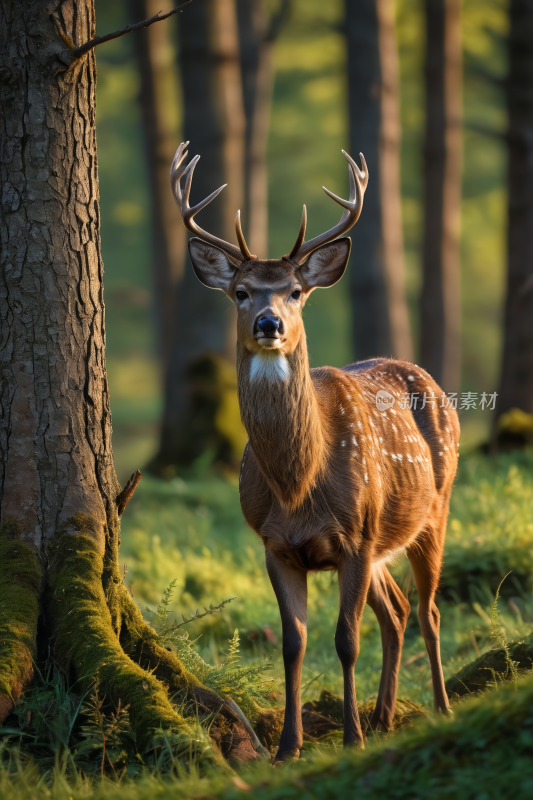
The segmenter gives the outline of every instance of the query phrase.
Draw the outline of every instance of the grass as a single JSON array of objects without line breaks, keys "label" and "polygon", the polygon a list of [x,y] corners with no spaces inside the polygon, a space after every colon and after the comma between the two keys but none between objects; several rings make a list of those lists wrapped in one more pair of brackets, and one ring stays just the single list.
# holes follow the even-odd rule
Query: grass
[{"label": "grass", "polygon": [[[34,713],[43,713],[48,745],[34,757],[50,770],[44,775],[26,764],[16,767],[17,744],[5,737],[2,743],[4,761],[9,755],[15,774],[0,773],[0,797],[101,798],[158,796],[164,792],[176,797],[237,797],[248,784],[259,797],[290,797],[296,792],[307,797],[328,797],[351,789],[364,798],[388,792],[388,797],[477,797],[525,796],[533,785],[533,769],[526,755],[533,742],[533,678],[526,678],[458,705],[454,720],[435,719],[431,712],[431,685],[428,661],[416,618],[416,597],[405,561],[399,560],[393,567],[397,579],[410,596],[413,608],[407,630],[399,693],[405,701],[428,707],[428,719],[417,720],[409,730],[370,742],[365,753],[343,753],[337,733],[326,744],[306,744],[302,762],[277,772],[265,767],[241,773],[236,783],[216,775],[200,779],[193,764],[172,777],[173,764],[156,761],[137,766],[134,786],[125,775],[122,788],[107,779],[90,784],[82,775],[97,767],[101,758],[95,724],[72,720],[77,697],[48,675],[34,701]],[[235,645],[234,632],[239,629],[241,652],[240,670],[254,669],[269,662],[277,691],[283,693],[279,611],[263,565],[263,547],[241,519],[236,479],[221,477],[201,464],[186,477],[164,482],[144,477],[123,518],[121,557],[125,563],[125,579],[142,609],[159,605],[157,615],[144,614],[167,630],[173,618],[196,616],[198,609],[237,596],[231,603],[186,625],[191,639],[176,642],[177,647],[192,648],[188,658],[201,657],[216,680]],[[494,597],[501,579],[512,570],[501,586],[497,620],[498,643],[523,639],[533,631],[532,559],[533,543],[533,452],[489,458],[475,453],[462,458],[453,496],[439,602],[445,679],[494,645]],[[305,661],[303,699],[316,699],[323,688],[341,693],[342,679],[333,641],[337,609],[337,581],[327,573],[310,579],[308,648]],[[363,617],[361,653],[356,669],[356,685],[361,702],[377,692],[381,663],[379,627],[369,609]],[[78,755],[70,762],[68,737],[77,724]],[[113,716],[99,721],[100,730],[116,730]],[[120,724],[110,747],[120,756]],[[161,605],[161,594],[174,581],[174,594]],[[95,697],[84,700],[90,709]],[[20,725],[28,709],[22,708]]]},{"label": "grass", "polygon": [[[176,579],[176,610],[179,614],[225,599],[229,594],[238,596],[222,614],[204,619],[194,628],[200,654],[210,663],[216,663],[221,649],[238,627],[243,651],[250,660],[271,657],[276,675],[281,676],[279,611],[263,565],[263,546],[241,518],[236,480],[191,474],[186,480],[178,477],[167,483],[144,477],[124,516],[121,555],[127,565],[127,581],[141,605],[158,602],[163,588]],[[533,459],[532,453],[493,458],[472,454],[462,459],[452,501],[439,601],[442,617],[442,644],[445,678],[491,645],[491,608],[500,579],[511,571],[502,588],[501,614],[509,640],[529,634],[533,621],[533,599],[530,578],[533,571]],[[305,699],[317,696],[322,688],[340,692],[343,678],[333,644],[337,610],[337,580],[327,572],[310,578],[309,597],[309,634],[304,673],[304,685],[311,680]],[[410,593],[413,609],[406,634],[405,665],[401,675],[400,693],[415,702],[431,703],[429,666],[416,617],[416,593],[411,586],[407,560],[401,559],[392,567],[401,586]],[[379,628],[371,611],[366,609],[363,620],[361,653],[356,670],[359,696],[364,697],[377,691],[381,664]]]}]

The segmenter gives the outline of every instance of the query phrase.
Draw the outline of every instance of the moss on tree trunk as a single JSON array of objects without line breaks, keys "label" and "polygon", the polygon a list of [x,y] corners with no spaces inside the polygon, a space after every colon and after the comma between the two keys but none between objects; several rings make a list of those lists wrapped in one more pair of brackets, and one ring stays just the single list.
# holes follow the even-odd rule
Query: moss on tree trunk
[{"label": "moss on tree trunk", "polygon": [[0,720],[5,719],[13,709],[23,690],[33,676],[33,660],[36,654],[37,627],[39,615],[39,604],[42,582],[42,569],[35,553],[29,546],[20,541],[20,527],[15,523],[8,520],[0,526]]},{"label": "moss on tree trunk", "polygon": [[[194,750],[194,740],[172,702],[176,694],[218,716],[232,736],[230,741],[214,736],[225,755],[246,759],[258,757],[234,712],[218,696],[202,688],[174,655],[158,645],[156,633],[146,624],[125,588],[117,567],[120,525],[117,501],[121,492],[114,467],[111,439],[111,418],[105,358],[105,332],[95,116],[96,63],[93,50],[76,60],[72,50],[96,35],[93,0],[28,0],[24,3],[0,0],[0,179],[2,186],[0,320],[0,405],[0,511],[0,725],[31,682],[35,655],[51,643],[53,658],[87,689],[94,681],[115,705],[129,706],[130,719],[140,748],[161,728],[173,731]],[[220,753],[215,745],[204,756],[220,764]]]}]

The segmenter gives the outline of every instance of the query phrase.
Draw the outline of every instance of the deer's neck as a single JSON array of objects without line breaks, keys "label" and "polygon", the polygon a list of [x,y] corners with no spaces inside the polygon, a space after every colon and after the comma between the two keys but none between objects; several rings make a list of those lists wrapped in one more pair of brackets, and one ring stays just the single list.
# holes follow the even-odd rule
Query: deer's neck
[{"label": "deer's neck", "polygon": [[306,344],[304,337],[294,353],[286,357],[279,353],[270,351],[263,354],[253,355],[238,346],[238,385],[241,414],[252,448],[267,481],[282,504],[289,508],[297,507],[313,487],[324,465],[326,446],[324,419],[317,394],[310,376]]}]

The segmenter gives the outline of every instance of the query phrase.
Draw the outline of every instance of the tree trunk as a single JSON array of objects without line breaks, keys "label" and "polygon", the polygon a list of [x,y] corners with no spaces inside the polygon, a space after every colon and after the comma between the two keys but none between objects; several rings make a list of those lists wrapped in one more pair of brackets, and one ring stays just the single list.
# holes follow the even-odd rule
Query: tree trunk
[{"label": "tree trunk", "polygon": [[[527,0],[510,0],[509,71],[506,83],[508,118],[508,183],[507,232],[507,288],[502,371],[497,408],[499,415],[514,408],[533,415],[533,47],[533,5]],[[513,432],[520,435],[519,427]]]},{"label": "tree trunk", "polygon": [[394,31],[393,0],[345,0],[348,53],[349,116],[350,120],[350,149],[354,158],[360,151],[365,155],[370,175],[362,221],[352,232],[353,262],[351,270],[351,289],[354,345],[357,358],[391,355],[408,360],[412,360],[412,346],[404,283],[403,237],[401,224],[400,165],[399,75]]},{"label": "tree trunk", "polygon": [[[194,750],[193,738],[168,697],[179,693],[217,711],[222,702],[184,669],[177,657],[158,644],[155,632],[146,624],[125,586],[118,569],[119,521],[116,498],[121,490],[114,471],[105,354],[105,338],[95,118],[96,75],[94,50],[74,61],[69,48],[95,36],[94,6],[89,0],[28,0],[24,3],[0,0],[1,117],[0,166],[3,189],[0,313],[1,325],[1,396],[0,441],[2,470],[0,476],[0,725],[7,717],[32,678],[32,661],[51,643],[54,660],[64,671],[71,671],[84,692],[96,680],[115,707],[129,705],[130,722],[141,750],[161,727],[172,730]],[[237,718],[225,705],[221,714],[235,731],[243,731]],[[246,734],[235,738],[250,743]]]},{"label": "tree trunk", "polygon": [[245,193],[243,218],[247,242],[252,252],[263,258],[268,258],[268,195],[267,150],[273,87],[273,54],[275,41],[290,9],[290,0],[282,0],[276,13],[269,20],[263,0],[237,0],[240,54],[244,108],[246,120],[245,155]]},{"label": "tree trunk", "polygon": [[[188,261],[178,289],[172,355],[166,378],[164,408],[160,449],[149,468],[163,474],[172,474],[175,465],[189,465],[206,450],[210,450],[215,460],[238,465],[246,439],[239,419],[235,367],[236,326],[234,308],[221,292],[204,292]],[[191,4],[179,19],[179,59],[184,105],[184,139],[190,141],[189,155],[201,154],[192,185],[191,205],[197,203],[223,184],[228,183],[222,195],[200,212],[198,222],[205,229],[225,240],[235,241],[235,214],[242,207],[244,195],[244,136],[245,130],[239,58],[235,0],[204,0]],[[175,217],[180,220],[178,208],[174,208]]]},{"label": "tree trunk", "polygon": [[[139,69],[140,83],[139,101],[151,205],[151,250],[154,293],[154,315],[160,352],[164,366],[169,362],[175,326],[176,291],[183,274],[185,259],[185,229],[175,209],[169,183],[169,170],[176,147],[177,134],[169,118],[168,109],[168,73],[174,69],[169,57],[170,46],[167,23],[153,25],[133,35]],[[131,20],[138,21],[150,18],[160,11],[165,12],[170,9],[170,2],[163,3],[159,0],[129,0],[128,6]]]},{"label": "tree trunk", "polygon": [[460,0],[426,0],[426,53],[425,64],[426,124],[424,154],[424,202],[423,285],[421,299],[421,364],[447,392],[458,392],[460,387],[461,353],[460,328],[460,244],[459,237],[461,190],[461,67]]}]

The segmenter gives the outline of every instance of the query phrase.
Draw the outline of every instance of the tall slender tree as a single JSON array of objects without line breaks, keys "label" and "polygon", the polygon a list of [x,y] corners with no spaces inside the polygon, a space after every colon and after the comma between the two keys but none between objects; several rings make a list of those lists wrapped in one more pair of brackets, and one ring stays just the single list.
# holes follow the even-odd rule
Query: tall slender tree
[{"label": "tall slender tree", "polygon": [[[169,184],[169,167],[176,147],[177,131],[172,123],[173,115],[169,113],[169,78],[175,74],[168,24],[155,24],[144,30],[135,33],[133,37],[139,69],[140,82],[139,101],[149,188],[151,215],[151,252],[154,295],[153,311],[161,356],[165,367],[169,363],[175,324],[175,308],[178,285],[182,278],[185,260],[185,229],[175,214]],[[170,8],[170,0],[127,0],[131,20],[142,20],[151,18],[161,10],[166,13]]]},{"label": "tall slender tree", "polygon": [[507,143],[508,147],[507,185],[508,191],[507,214],[507,293],[505,307],[504,342],[498,405],[499,414],[516,408],[533,415],[533,47],[533,6],[529,0],[511,0],[509,10],[510,15],[509,52],[509,70],[505,84],[508,119]]},{"label": "tall slender tree", "polygon": [[[2,183],[0,277],[0,357],[1,381],[0,452],[0,725],[8,716],[32,678],[34,660],[51,648],[56,663],[73,674],[84,692],[98,679],[102,691],[116,705],[128,706],[130,721],[141,749],[148,745],[161,727],[173,731],[189,755],[197,741],[169,698],[179,693],[222,715],[218,739],[228,753],[253,758],[249,738],[235,712],[184,669],[178,658],[158,643],[156,632],[147,625],[125,586],[118,565],[120,515],[134,490],[135,480],[121,492],[114,469],[105,352],[105,333],[95,117],[96,72],[94,50],[75,48],[95,37],[93,0],[0,0],[0,176]],[[217,761],[214,750],[206,756]]]},{"label": "tall slender tree", "polygon": [[[203,0],[191,4],[179,20],[178,33],[179,63],[183,97],[184,138],[201,158],[194,175],[192,203],[202,200],[221,185],[227,184],[222,197],[207,206],[198,219],[202,226],[225,240],[235,240],[235,212],[243,207],[244,185],[245,118],[243,107],[235,0]],[[234,310],[222,293],[212,293],[207,297],[191,268],[186,268],[177,293],[172,353],[166,377],[164,408],[160,449],[150,468],[163,473],[176,464],[189,464],[208,448],[218,460],[236,463],[245,440],[238,413],[235,366],[235,329]]]},{"label": "tall slender tree", "polygon": [[351,272],[351,290],[354,344],[356,355],[361,359],[378,355],[389,355],[410,360],[413,353],[404,282],[403,238],[401,220],[400,162],[399,76],[392,0],[345,0],[348,61],[350,144],[352,154],[363,151],[372,177],[365,198],[364,225],[359,226],[353,235],[353,252]]},{"label": "tall slender tree", "polygon": [[269,16],[264,0],[237,0],[240,53],[244,108],[246,118],[244,223],[247,241],[252,251],[260,257],[267,257],[268,241],[268,201],[267,148],[273,86],[273,52],[276,39],[290,11],[292,0],[281,0],[275,12]]},{"label": "tall slender tree", "polygon": [[426,33],[425,88],[426,124],[424,150],[424,224],[420,341],[421,363],[446,391],[458,391],[460,386],[461,352],[460,325],[460,265],[459,240],[461,189],[461,67],[460,0],[425,0]]}]

